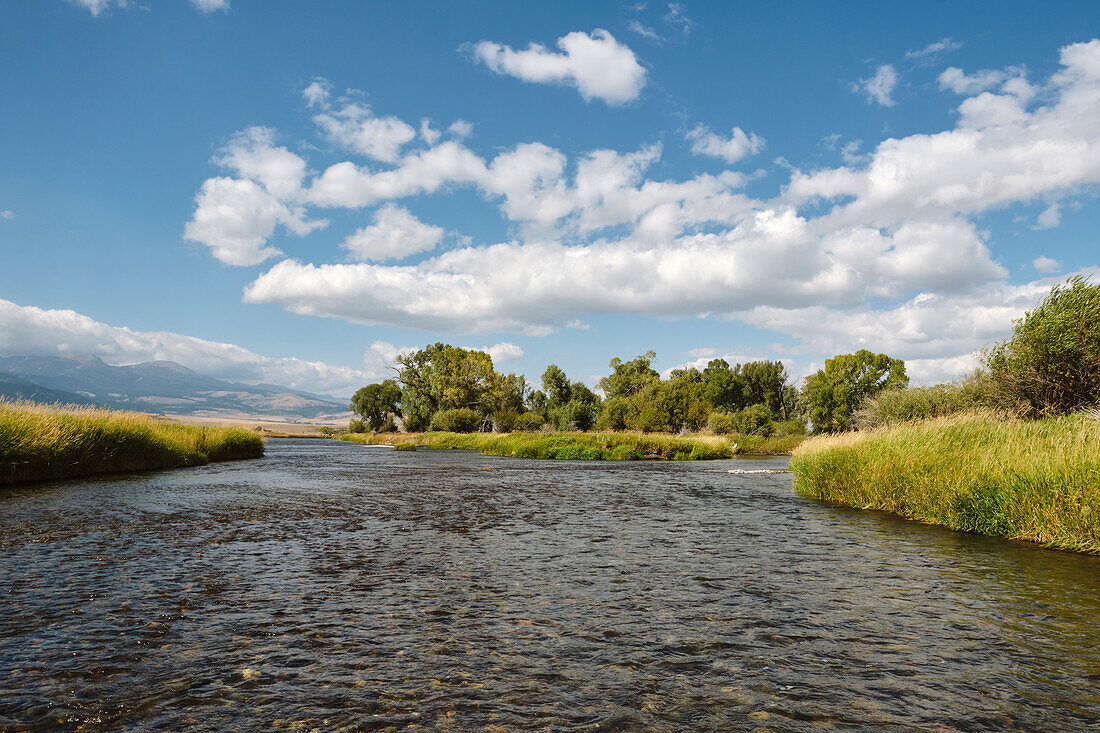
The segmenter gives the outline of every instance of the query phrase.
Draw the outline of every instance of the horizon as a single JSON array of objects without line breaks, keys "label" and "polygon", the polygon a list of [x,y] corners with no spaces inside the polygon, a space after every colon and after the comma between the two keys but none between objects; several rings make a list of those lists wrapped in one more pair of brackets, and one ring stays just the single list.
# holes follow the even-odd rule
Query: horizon
[{"label": "horizon", "polygon": [[437,342],[488,351],[498,369],[537,378],[550,362],[593,387],[611,361],[655,350],[660,373],[709,361],[781,360],[799,380],[832,356],[865,348],[905,360],[915,384],[958,379],[977,365],[975,351],[1011,334],[1011,323],[1067,277],[1097,275],[1095,186],[1100,182],[1100,40],[1079,30],[1100,19],[1096,3],[1001,3],[995,6],[896,7],[648,3],[593,7],[577,2],[542,8],[477,3],[460,7],[260,4],[236,0],[170,0],[145,7],[121,0],[23,0],[1,9],[8,104],[0,126],[5,165],[0,177],[0,356],[94,356],[114,366],[168,360],[212,377],[346,397],[364,384],[385,378],[396,354]]}]

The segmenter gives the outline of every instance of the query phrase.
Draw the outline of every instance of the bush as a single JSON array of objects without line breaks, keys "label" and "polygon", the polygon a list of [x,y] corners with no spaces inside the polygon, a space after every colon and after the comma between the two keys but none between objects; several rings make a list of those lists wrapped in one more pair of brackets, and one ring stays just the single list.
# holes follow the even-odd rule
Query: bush
[{"label": "bush", "polygon": [[604,402],[597,421],[597,428],[602,431],[620,431],[626,429],[630,415],[630,403],[627,398],[619,397],[609,398]]},{"label": "bush", "polygon": [[505,408],[497,411],[494,415],[494,429],[499,432],[509,433],[515,430],[519,415],[518,411],[512,408]]},{"label": "bush", "polygon": [[858,429],[865,430],[908,422],[991,408],[994,404],[988,389],[987,381],[982,375],[976,375],[963,382],[921,387],[888,389],[866,400],[853,417]]},{"label": "bush", "polygon": [[711,414],[707,424],[708,430],[716,434],[729,434],[735,432],[735,428],[732,414],[725,411],[716,411]]},{"label": "bush", "polygon": [[430,424],[430,430],[436,431],[464,433],[475,432],[482,426],[482,416],[474,410],[467,408],[457,408],[448,410],[440,410],[433,415]]},{"label": "bush", "polygon": [[348,433],[363,433],[367,432],[367,425],[365,421],[360,419],[351,419],[349,423]]},{"label": "bush", "polygon": [[1100,404],[1100,284],[1092,284],[1086,279],[1076,277],[1052,289],[1050,295],[1035,309],[1016,322],[1011,339],[992,348],[985,357],[996,395],[1005,407],[1018,407],[1026,414],[1034,416],[1066,414]]},{"label": "bush", "polygon": [[753,435],[765,436],[771,435],[772,415],[769,409],[763,404],[754,404],[731,414],[732,421],[735,432],[744,435]]},{"label": "bush", "polygon": [[807,432],[807,423],[803,420],[791,419],[793,420],[786,420],[773,423],[773,427],[772,434],[778,436],[805,436]]},{"label": "bush", "polygon": [[335,434],[335,429],[330,426],[321,426],[317,428],[317,432],[322,435],[331,436]]},{"label": "bush", "polygon": [[539,414],[534,412],[526,412],[517,417],[513,426],[513,431],[536,431],[540,429],[545,422],[544,418]]}]

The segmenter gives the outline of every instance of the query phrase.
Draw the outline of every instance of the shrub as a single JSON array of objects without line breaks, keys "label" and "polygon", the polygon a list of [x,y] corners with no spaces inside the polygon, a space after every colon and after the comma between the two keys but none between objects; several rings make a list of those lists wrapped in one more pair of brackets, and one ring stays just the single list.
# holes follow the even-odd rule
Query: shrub
[{"label": "shrub", "polygon": [[518,412],[512,408],[505,408],[497,411],[494,415],[494,422],[495,430],[499,432],[513,432],[516,428],[516,424],[520,416]]},{"label": "shrub", "polygon": [[597,421],[598,428],[602,431],[620,431],[626,429],[630,415],[630,403],[628,399],[623,397],[613,397],[604,402]]},{"label": "shrub", "polygon": [[482,423],[482,416],[474,410],[467,408],[457,408],[448,410],[440,410],[433,415],[430,424],[430,429],[434,431],[465,433],[478,431]]},{"label": "shrub", "polygon": [[1076,276],[1055,288],[1038,307],[1016,322],[1010,339],[992,348],[985,356],[991,381],[1002,404],[1008,407],[1019,406],[1026,415],[1066,414],[1100,403],[1100,286]]},{"label": "shrub", "polygon": [[772,434],[778,436],[805,436],[807,432],[807,424],[805,420],[790,419],[792,420],[776,421],[773,425]]},{"label": "shrub", "polygon": [[365,421],[360,419],[351,419],[349,423],[348,433],[362,433],[367,432],[367,425]]},{"label": "shrub", "polygon": [[516,431],[536,431],[540,429],[545,422],[544,418],[539,414],[534,412],[526,412],[518,416],[515,421],[513,428]]},{"label": "shrub", "polygon": [[648,404],[643,407],[638,416],[637,421],[638,429],[645,433],[663,431],[667,425],[667,415],[658,407],[652,404]]},{"label": "shrub", "polygon": [[878,428],[901,423],[981,410],[993,406],[985,378],[979,374],[963,382],[921,387],[888,389],[866,400],[853,416],[856,427],[863,430]]},{"label": "shrub", "polygon": [[731,414],[733,424],[735,432],[745,435],[754,435],[767,436],[771,434],[772,413],[763,403],[749,406]]},{"label": "shrub", "polygon": [[708,421],[708,430],[716,434],[729,434],[735,432],[735,428],[732,414],[725,411],[714,411],[711,415]]}]

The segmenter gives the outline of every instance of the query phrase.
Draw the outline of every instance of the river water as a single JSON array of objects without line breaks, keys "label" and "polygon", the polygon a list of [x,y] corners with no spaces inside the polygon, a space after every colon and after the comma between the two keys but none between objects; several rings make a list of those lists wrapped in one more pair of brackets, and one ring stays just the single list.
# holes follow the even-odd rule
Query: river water
[{"label": "river water", "polygon": [[729,474],[727,468],[783,468],[786,458],[680,463],[545,462],[436,451],[401,452],[329,441],[273,439],[264,459],[165,472],[9,489],[0,494],[0,730],[764,730],[1081,730],[1100,725],[1100,559],[954,532],[810,501],[792,492],[790,475]]}]

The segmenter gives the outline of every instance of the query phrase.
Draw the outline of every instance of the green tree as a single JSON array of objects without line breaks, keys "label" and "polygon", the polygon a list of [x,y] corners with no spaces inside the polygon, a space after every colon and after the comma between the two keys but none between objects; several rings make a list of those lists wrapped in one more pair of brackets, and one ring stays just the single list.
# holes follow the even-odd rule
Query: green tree
[{"label": "green tree", "polygon": [[793,406],[794,389],[789,384],[789,373],[780,361],[753,361],[738,366],[737,368],[745,386],[747,406],[763,404],[773,415],[788,419]]},{"label": "green tree", "polygon": [[705,399],[712,405],[713,409],[731,411],[739,409],[747,404],[747,398],[745,381],[739,372],[732,371],[727,361],[720,359],[715,359],[710,361],[702,373]]},{"label": "green tree", "polygon": [[1057,287],[1033,310],[1015,323],[1012,337],[989,350],[985,359],[997,397],[1010,407],[1031,415],[1062,414],[1100,404],[1100,286],[1080,277],[1076,277]]},{"label": "green tree", "polygon": [[825,368],[807,377],[803,390],[803,396],[816,432],[837,432],[852,429],[852,415],[864,400],[887,388],[907,386],[908,382],[904,362],[882,354],[875,354],[868,350],[861,350],[853,354],[838,355],[826,360]]},{"label": "green tree", "polygon": [[487,353],[436,343],[410,354],[397,356],[396,364],[402,393],[401,401],[406,423],[410,430],[420,430],[430,425],[432,417],[437,411],[463,408],[475,410],[481,415],[486,426],[490,423],[496,397],[493,392],[494,387],[499,385],[499,375],[494,371],[491,357]]},{"label": "green tree", "polygon": [[610,361],[609,365],[612,369],[612,374],[600,380],[599,385],[606,398],[629,397],[642,391],[648,383],[659,381],[660,375],[650,366],[655,356],[655,352],[648,350],[645,354],[635,357],[632,361],[624,362],[616,357]]},{"label": "green tree", "polygon": [[395,380],[387,379],[380,383],[371,384],[359,389],[351,399],[350,408],[352,412],[361,416],[371,430],[376,431],[380,429],[389,415],[401,416],[401,411],[399,403],[403,395]]}]

